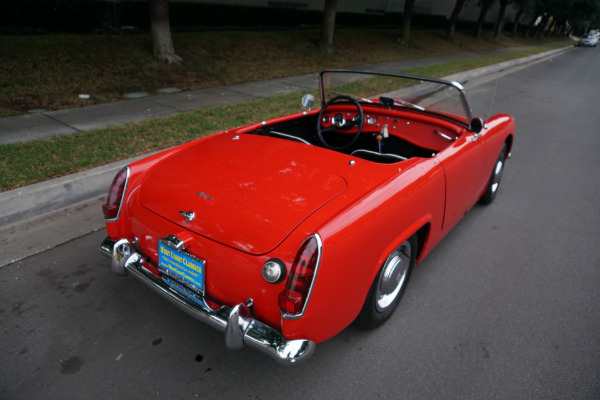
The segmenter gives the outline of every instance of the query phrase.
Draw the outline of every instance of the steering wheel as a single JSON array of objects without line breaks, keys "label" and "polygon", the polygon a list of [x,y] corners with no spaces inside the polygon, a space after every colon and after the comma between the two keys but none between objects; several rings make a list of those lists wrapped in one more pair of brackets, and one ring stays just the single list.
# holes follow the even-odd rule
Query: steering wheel
[{"label": "steering wheel", "polygon": [[[349,147],[357,141],[362,131],[364,123],[364,112],[359,102],[355,99],[346,95],[339,95],[328,101],[322,108],[319,114],[317,122],[317,133],[320,140],[326,147],[335,150],[341,150]],[[322,127],[323,117],[328,107],[341,100],[345,100],[350,102],[357,108],[358,112],[357,118],[347,120],[342,112],[335,114],[332,118],[332,125],[326,128]],[[350,129],[355,126],[357,126],[357,131],[349,142],[339,146],[334,146],[327,142],[324,137],[324,133],[334,131],[339,129],[344,130]]]}]

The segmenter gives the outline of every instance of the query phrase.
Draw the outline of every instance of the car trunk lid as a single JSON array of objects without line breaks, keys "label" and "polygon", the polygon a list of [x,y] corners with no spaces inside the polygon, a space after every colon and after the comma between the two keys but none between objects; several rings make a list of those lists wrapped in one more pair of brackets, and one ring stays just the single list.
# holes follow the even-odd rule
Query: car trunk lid
[{"label": "car trunk lid", "polygon": [[319,167],[324,165],[320,158],[310,146],[286,140],[250,135],[225,135],[218,135],[186,149],[156,165],[147,175],[140,191],[140,201],[144,207],[178,225],[210,239],[251,254],[264,254],[276,247],[307,217],[346,189],[347,184],[344,178],[328,169]]}]

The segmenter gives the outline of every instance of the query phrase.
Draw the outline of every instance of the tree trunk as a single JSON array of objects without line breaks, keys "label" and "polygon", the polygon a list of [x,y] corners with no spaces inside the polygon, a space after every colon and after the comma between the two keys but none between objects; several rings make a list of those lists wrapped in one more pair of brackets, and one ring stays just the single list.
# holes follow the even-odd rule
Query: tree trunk
[{"label": "tree trunk", "polygon": [[497,38],[501,33],[503,31],[505,15],[506,13],[506,9],[508,4],[508,0],[500,0],[500,8],[496,25],[494,35]]},{"label": "tree trunk", "polygon": [[451,42],[454,40],[455,29],[460,14],[465,3],[465,0],[457,0],[450,18],[447,30],[447,40]]},{"label": "tree trunk", "polygon": [[169,10],[169,0],[150,0],[151,30],[154,54],[159,60],[168,62],[169,64],[181,62],[182,58],[175,54],[170,31]]},{"label": "tree trunk", "polygon": [[557,37],[564,36],[565,36],[566,24],[565,20],[563,18],[560,23],[559,29],[558,30],[556,34]]},{"label": "tree trunk", "polygon": [[540,24],[538,27],[534,36],[537,38],[541,37],[544,32],[550,16],[546,14],[546,15],[543,16]]},{"label": "tree trunk", "polygon": [[538,17],[537,14],[533,16],[529,24],[526,29],[523,33],[523,37],[525,38],[530,35],[529,34],[533,28],[536,20],[537,20]]},{"label": "tree trunk", "polygon": [[485,22],[485,18],[494,0],[482,0],[481,5],[481,9],[479,17],[477,23],[474,37],[478,39],[482,36],[483,26]]},{"label": "tree trunk", "polygon": [[551,37],[555,28],[556,24],[556,18],[553,17],[552,21],[551,21],[549,26],[547,30],[544,34],[544,36]]},{"label": "tree trunk", "polygon": [[322,26],[320,39],[319,44],[320,49],[328,54],[333,54],[334,50],[333,42],[333,38],[335,23],[337,0],[326,0],[324,6]]},{"label": "tree trunk", "polygon": [[518,10],[514,18],[512,29],[512,37],[516,37],[517,35],[519,24],[521,18],[524,11],[522,5]]},{"label": "tree trunk", "polygon": [[406,0],[404,6],[403,18],[402,23],[402,32],[401,43],[408,44],[410,40],[410,29],[412,13],[413,8],[415,0]]}]

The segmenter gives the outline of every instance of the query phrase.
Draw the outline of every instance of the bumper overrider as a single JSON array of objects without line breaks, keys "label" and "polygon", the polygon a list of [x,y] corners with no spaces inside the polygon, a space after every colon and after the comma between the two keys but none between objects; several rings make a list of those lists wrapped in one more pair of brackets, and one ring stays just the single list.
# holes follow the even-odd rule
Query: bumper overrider
[{"label": "bumper overrider", "polygon": [[252,348],[269,356],[282,365],[290,365],[299,363],[310,357],[314,351],[316,345],[313,341],[301,339],[295,340],[287,340],[279,332],[267,325],[253,318],[249,305],[242,303],[233,307],[223,306],[213,309],[202,299],[191,300],[170,287],[166,282],[144,268],[142,264],[142,256],[133,250],[131,243],[126,239],[115,241],[108,237],[100,245],[100,252],[112,258],[111,268],[116,275],[130,275],[136,278],[196,319],[224,333],[226,346],[230,349],[239,349],[245,346]]}]

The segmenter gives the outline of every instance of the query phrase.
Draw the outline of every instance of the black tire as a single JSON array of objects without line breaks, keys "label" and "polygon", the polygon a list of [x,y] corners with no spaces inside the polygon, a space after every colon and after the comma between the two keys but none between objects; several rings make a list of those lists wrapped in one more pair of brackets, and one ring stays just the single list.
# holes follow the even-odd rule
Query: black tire
[{"label": "black tire", "polygon": [[393,252],[388,257],[379,271],[369,291],[357,320],[358,325],[365,329],[373,329],[379,326],[389,319],[397,307],[406,289],[415,262],[417,249],[417,242],[416,235],[404,242]]},{"label": "black tire", "polygon": [[495,198],[499,188],[504,169],[506,159],[507,147],[506,143],[505,143],[496,161],[488,182],[488,185],[484,194],[481,198],[479,203],[484,204],[488,204],[492,203]]}]

